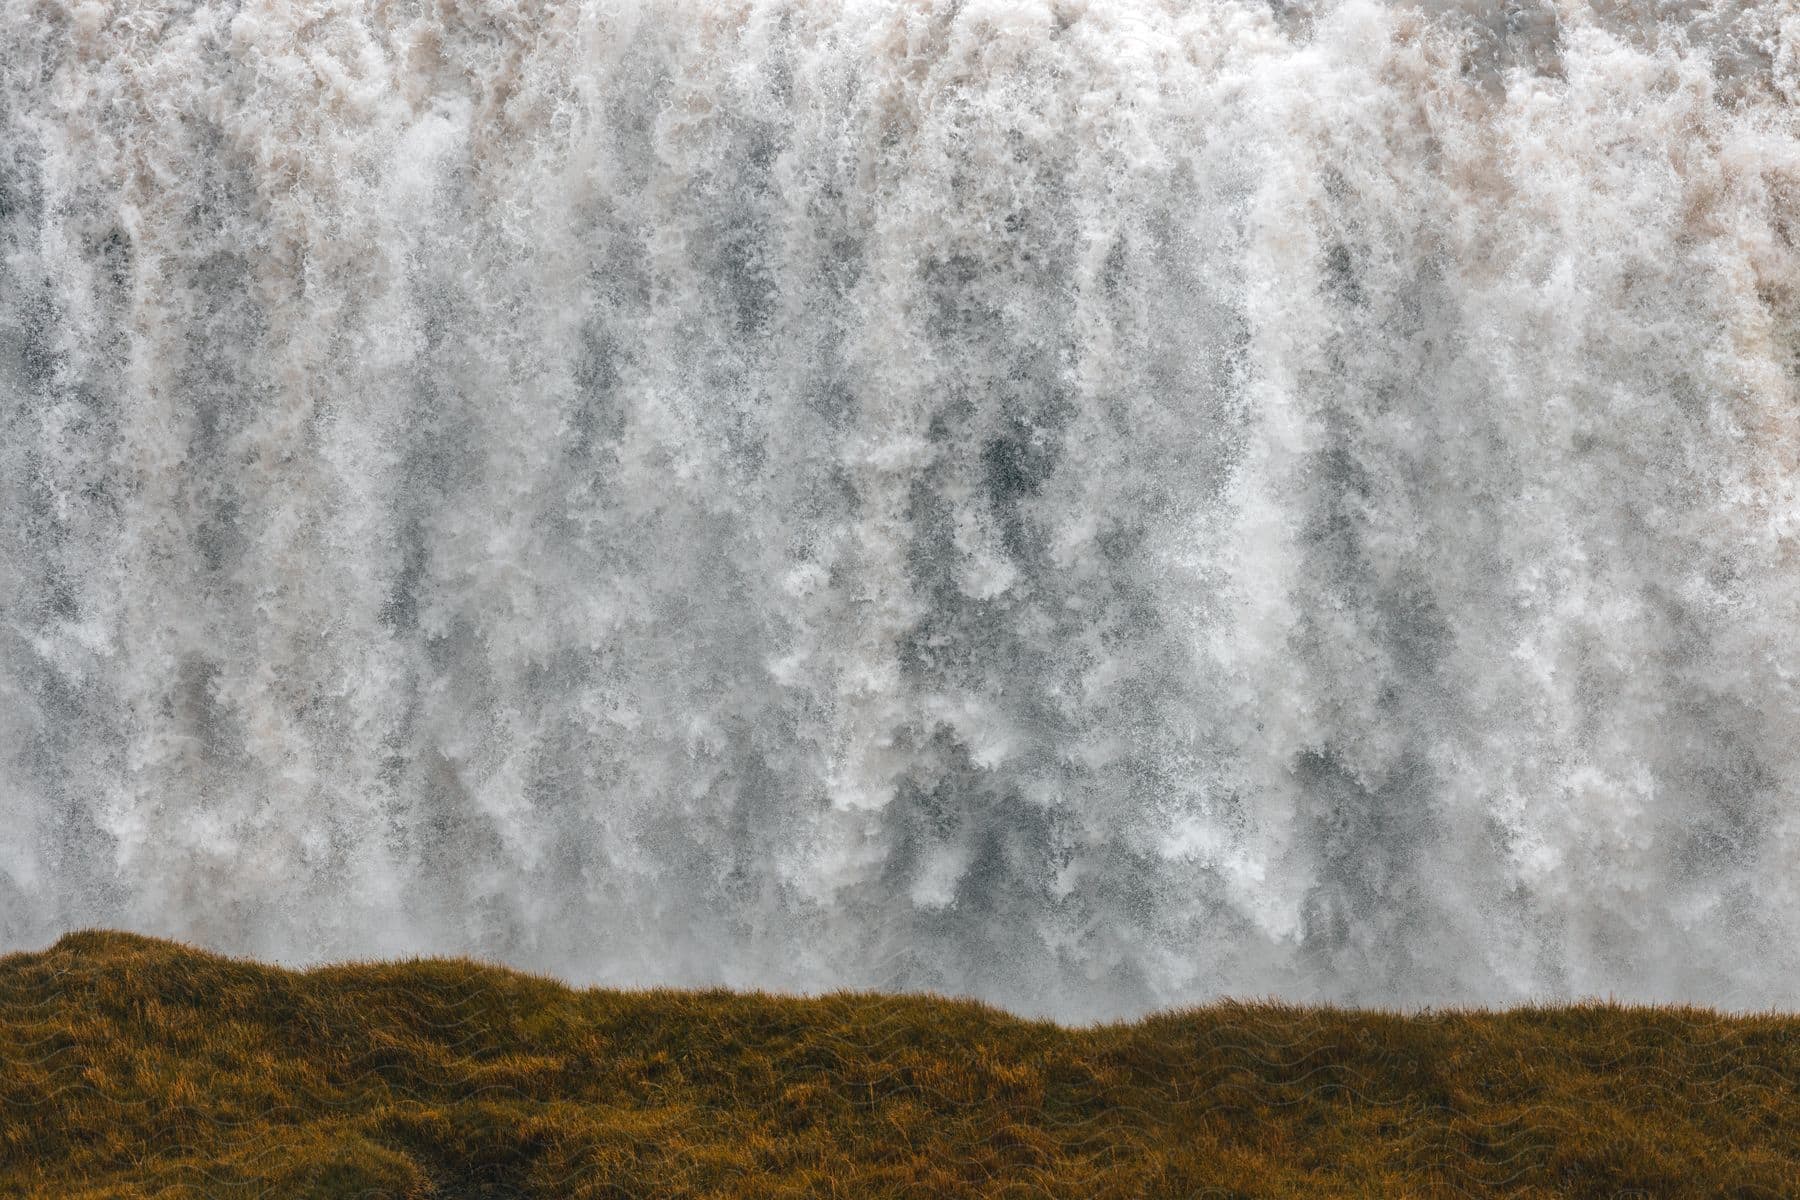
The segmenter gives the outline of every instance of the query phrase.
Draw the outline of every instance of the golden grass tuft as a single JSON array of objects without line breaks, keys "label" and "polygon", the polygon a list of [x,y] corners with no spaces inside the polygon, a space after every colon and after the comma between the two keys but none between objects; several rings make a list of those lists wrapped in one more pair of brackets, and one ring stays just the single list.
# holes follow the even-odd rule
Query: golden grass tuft
[{"label": "golden grass tuft", "polygon": [[126,933],[79,932],[43,952],[0,957],[0,1195],[27,1197],[558,1197],[1065,1197],[1800,1196],[1800,1017],[1598,1005],[1407,1015],[1230,1003],[1086,1030],[1018,1019],[975,1003],[848,993],[807,1000],[715,992],[572,990],[547,980],[465,961],[422,961],[289,972]]}]

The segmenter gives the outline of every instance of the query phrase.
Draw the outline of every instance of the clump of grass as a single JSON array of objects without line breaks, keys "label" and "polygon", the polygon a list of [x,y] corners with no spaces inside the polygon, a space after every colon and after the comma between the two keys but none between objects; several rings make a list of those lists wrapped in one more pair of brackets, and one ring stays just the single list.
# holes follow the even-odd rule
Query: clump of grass
[{"label": "clump of grass", "polygon": [[1083,1030],[1018,1019],[976,1004],[918,997],[840,994],[811,1000],[715,992],[572,990],[550,981],[460,960],[348,966],[294,973],[123,933],[71,934],[46,951],[0,958],[0,1195],[33,1197],[748,1197],[1000,1197],[1791,1196],[1800,1188],[1800,1016],[1722,1016],[1705,1010],[1594,1005],[1416,1016],[1230,1003]]}]

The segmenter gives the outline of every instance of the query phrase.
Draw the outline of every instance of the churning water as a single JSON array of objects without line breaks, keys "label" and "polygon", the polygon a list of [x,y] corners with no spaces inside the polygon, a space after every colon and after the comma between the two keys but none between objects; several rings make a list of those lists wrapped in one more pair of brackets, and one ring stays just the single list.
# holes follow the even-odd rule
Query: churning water
[{"label": "churning water", "polygon": [[1246,0],[0,0],[0,950],[37,945],[76,925],[118,925],[284,960],[462,951],[594,982],[946,989],[1075,1019],[1238,993],[1404,1005],[1587,995],[1792,1007],[1800,978],[1800,12],[1786,4],[1555,0],[1275,3]]}]

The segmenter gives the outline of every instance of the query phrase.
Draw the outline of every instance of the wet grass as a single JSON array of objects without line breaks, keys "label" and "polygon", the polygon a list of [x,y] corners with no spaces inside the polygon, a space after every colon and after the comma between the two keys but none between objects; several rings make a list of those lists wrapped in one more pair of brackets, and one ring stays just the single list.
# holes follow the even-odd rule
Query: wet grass
[{"label": "wet grass", "polygon": [[356,965],[294,973],[127,934],[90,932],[68,936],[47,951],[0,958],[0,1195],[35,1197],[849,1197],[1800,1196],[1800,1018],[1597,1005],[1419,1016],[1231,1003],[1090,1030],[1026,1021],[972,1003],[867,994],[798,999],[716,992],[575,991],[546,980],[458,960]]}]

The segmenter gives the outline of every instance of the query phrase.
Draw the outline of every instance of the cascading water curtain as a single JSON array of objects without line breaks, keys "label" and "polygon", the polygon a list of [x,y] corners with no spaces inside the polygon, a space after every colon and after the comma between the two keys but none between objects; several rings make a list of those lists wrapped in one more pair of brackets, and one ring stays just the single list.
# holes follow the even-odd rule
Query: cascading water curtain
[{"label": "cascading water curtain", "polygon": [[285,961],[458,951],[591,982],[938,989],[1073,1019],[1249,993],[1391,1005],[1612,995],[1743,1007],[1794,1002],[1800,977],[1800,13],[1781,2],[1074,0],[0,0],[0,950],[35,946],[79,925],[121,926]]}]

